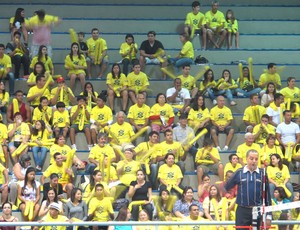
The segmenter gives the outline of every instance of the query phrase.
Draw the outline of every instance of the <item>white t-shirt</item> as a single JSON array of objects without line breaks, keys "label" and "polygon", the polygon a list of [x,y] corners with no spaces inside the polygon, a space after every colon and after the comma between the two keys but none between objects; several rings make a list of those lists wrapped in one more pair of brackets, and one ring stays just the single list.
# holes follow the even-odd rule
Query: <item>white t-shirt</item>
[{"label": "white t-shirt", "polygon": [[276,133],[281,134],[281,139],[284,144],[289,144],[287,143],[291,142],[295,143],[296,141],[296,134],[300,133],[299,125],[293,122],[289,123],[291,124],[285,124],[287,123],[283,122],[279,124],[276,129]]},{"label": "white t-shirt", "polygon": [[[36,180],[35,181],[36,185],[36,189],[30,188],[29,188],[26,186],[22,193],[22,197],[23,196],[25,200],[31,201],[35,201],[37,196],[37,190],[40,186],[40,182]],[[24,186],[24,180],[19,182],[19,185],[22,189]]]},{"label": "white t-shirt", "polygon": [[[188,90],[184,88],[182,88],[179,92],[175,100],[175,104],[184,104],[184,100],[187,99],[191,99],[190,94]],[[166,96],[167,98],[172,96],[176,91],[175,87],[171,88],[169,88],[166,93]]]},{"label": "white t-shirt", "polygon": [[280,124],[280,113],[282,112],[279,106],[277,111],[274,111],[271,107],[267,107],[266,114],[272,117],[272,121],[276,124]]}]

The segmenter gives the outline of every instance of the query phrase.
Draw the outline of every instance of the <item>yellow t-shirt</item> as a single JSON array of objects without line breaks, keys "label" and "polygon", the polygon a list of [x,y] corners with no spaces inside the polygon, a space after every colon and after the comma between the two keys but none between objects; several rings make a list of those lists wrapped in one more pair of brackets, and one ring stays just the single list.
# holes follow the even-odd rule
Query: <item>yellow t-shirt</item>
[{"label": "yellow t-shirt", "polygon": [[146,119],[148,119],[150,115],[150,107],[148,105],[144,104],[140,108],[136,103],[129,108],[129,110],[127,118],[129,119],[133,119],[134,121],[137,125],[141,125],[145,124]]},{"label": "yellow t-shirt", "polygon": [[55,16],[51,15],[48,15],[46,14],[43,21],[41,23],[37,15],[30,18],[26,24],[27,25],[30,27],[35,27],[33,26],[42,25],[40,24],[44,25],[46,24],[47,25],[52,25],[50,24],[58,22],[59,18]]},{"label": "yellow t-shirt", "polygon": [[70,177],[66,172],[67,167],[66,166],[64,162],[63,161],[63,165],[60,167],[57,166],[56,163],[52,164],[47,168],[45,172],[43,172],[44,177],[47,178],[53,173],[57,173],[58,175],[58,183],[60,183],[65,184],[70,182]]},{"label": "yellow t-shirt", "polygon": [[[33,123],[38,120],[42,120],[47,124],[45,125],[49,125],[49,121],[51,120],[52,116],[52,108],[48,106],[47,107],[45,111],[44,110],[40,111],[41,110],[37,107],[33,110],[33,114],[32,121]],[[46,120],[45,114],[49,115],[48,116],[49,120]]]},{"label": "yellow t-shirt", "polygon": [[[29,97],[31,97],[37,94],[42,93],[43,93],[42,96],[44,96],[48,98],[49,100],[50,98],[50,92],[47,88],[43,91],[42,87],[41,89],[36,86],[34,86],[30,88],[27,95],[27,99]],[[31,104],[30,105],[34,106],[38,106],[40,103],[40,98],[42,97],[37,97],[29,103]]]},{"label": "yellow t-shirt", "polygon": [[[67,91],[65,90],[63,90],[63,99],[60,98],[60,92],[57,99],[57,102],[62,102],[60,101],[64,102],[64,103],[66,107],[70,106],[70,100],[68,94],[69,93],[73,98],[74,96],[74,95],[72,91],[69,87],[67,87]],[[58,90],[58,87],[56,87],[51,90],[51,99],[54,98]]]},{"label": "yellow t-shirt", "polygon": [[218,108],[220,107],[216,106],[212,108],[210,112],[211,116],[211,120],[215,122],[219,125],[225,125],[228,121],[233,120],[232,114],[230,109],[228,107],[224,106],[223,108]]},{"label": "yellow t-shirt", "polygon": [[89,205],[88,215],[94,214],[92,221],[106,222],[110,220],[110,218],[109,214],[113,214],[114,213],[112,205],[110,198],[104,198],[101,200],[100,200],[95,197],[94,197],[90,200]]},{"label": "yellow t-shirt", "polygon": [[5,179],[3,173],[6,168],[0,163],[0,184],[4,184],[5,183]]},{"label": "yellow t-shirt", "polygon": [[231,89],[235,89],[239,87],[238,86],[234,80],[232,79],[231,78],[231,82],[220,82],[224,80],[224,78],[220,78],[218,81],[217,85],[220,85],[216,88],[218,88],[218,90],[222,90],[221,87],[224,87],[223,90]]},{"label": "yellow t-shirt", "polygon": [[[47,71],[51,71],[54,67],[52,61],[52,60],[48,55],[47,60],[46,60],[45,56],[43,56],[40,61],[44,63],[45,69]],[[31,69],[34,69],[35,64],[39,61],[38,58],[38,56],[35,56],[32,60],[30,66]]]},{"label": "yellow t-shirt", "polygon": [[231,20],[227,20],[225,23],[225,27],[227,28],[228,32],[234,33],[235,34],[238,30],[238,21],[235,19],[233,23],[232,22]]},{"label": "yellow t-shirt", "polygon": [[102,54],[105,50],[109,49],[107,48],[107,44],[106,42],[103,38],[99,38],[96,40],[92,39],[94,38],[89,38],[86,42],[86,43],[88,47],[88,56],[93,57],[95,56],[96,45],[97,41],[100,42],[100,54]]},{"label": "yellow t-shirt", "polygon": [[4,104],[5,101],[6,103],[6,107],[7,107],[9,100],[9,94],[10,93],[6,92],[3,94],[4,93],[0,93],[0,104]]},{"label": "yellow t-shirt", "polygon": [[158,156],[165,156],[167,153],[172,152],[175,150],[176,151],[175,158],[175,162],[178,162],[180,158],[184,155],[184,150],[181,143],[176,141],[172,141],[174,142],[171,144],[166,143],[166,141],[162,141],[164,142],[161,142],[157,148],[158,148],[159,152],[158,151]]},{"label": "yellow t-shirt", "polygon": [[61,154],[61,155],[66,156],[68,157],[69,155],[70,150],[71,152],[71,148],[67,145],[65,144],[64,146],[60,146],[56,144],[55,144],[51,146],[50,151],[50,164],[55,164],[55,162],[54,157],[53,157],[56,152],[62,153]]},{"label": "yellow t-shirt", "polygon": [[225,179],[226,174],[229,170],[230,171],[234,172],[240,168],[242,168],[242,165],[239,163],[238,162],[234,168],[233,165],[229,162],[227,163],[226,164],[224,168],[224,181]]},{"label": "yellow t-shirt", "polygon": [[112,110],[107,106],[105,104],[103,108],[98,107],[100,106],[95,106],[91,111],[90,119],[93,120],[94,120],[101,124],[104,124],[108,122],[113,120]]},{"label": "yellow t-shirt", "polygon": [[127,78],[128,82],[128,86],[131,88],[135,88],[138,92],[139,91],[145,87],[150,85],[149,84],[149,83],[147,75],[145,73],[141,72],[137,75],[133,72],[132,72],[128,74]]},{"label": "yellow t-shirt", "polygon": [[[264,144],[266,143],[266,139],[269,135],[263,128],[263,132],[261,132],[259,136],[256,138],[255,142],[260,144]],[[259,132],[261,125],[262,124],[257,124],[259,125],[254,126],[253,131],[253,135],[255,135]],[[275,127],[270,124],[267,125],[268,130],[270,130],[271,134],[275,135]]]},{"label": "yellow t-shirt", "polygon": [[166,181],[167,184],[174,185],[176,184],[178,179],[182,179],[183,177],[182,173],[178,165],[175,164],[170,167],[166,164],[163,164],[163,165],[159,167],[158,176],[157,178]]},{"label": "yellow t-shirt", "polygon": [[273,148],[269,148],[268,145],[266,145],[261,148],[261,161],[264,161],[265,156],[263,155],[266,155],[266,161],[269,165],[270,163],[270,156],[275,153],[279,154],[282,160],[284,157],[282,151],[280,147],[275,145],[274,146]]},{"label": "yellow t-shirt", "polygon": [[[114,181],[118,180],[118,177],[117,172],[115,168],[116,167],[111,166],[110,169],[110,181]],[[108,181],[108,169],[107,167],[103,169],[104,173],[104,181]],[[97,167],[93,170],[99,170],[101,171],[100,167]],[[102,184],[104,183],[102,182],[101,182]]]},{"label": "yellow t-shirt", "polygon": [[[281,79],[279,74],[277,73],[273,74],[267,73],[262,73],[264,74],[260,74],[262,75],[260,76],[258,85],[260,86],[268,83],[269,82],[273,82],[278,85],[281,86]],[[265,90],[266,88],[266,84],[264,88]]]},{"label": "yellow t-shirt", "polygon": [[[32,83],[36,84],[36,75],[32,72],[29,76],[27,80],[27,83]],[[51,77],[51,83],[55,83],[54,82],[53,78],[49,72],[48,71],[49,75],[48,75],[50,79]],[[48,88],[49,90],[49,87]]]},{"label": "yellow t-shirt", "polygon": [[80,60],[78,56],[73,56],[73,60],[72,61],[70,55],[67,55],[65,59],[65,67],[68,67],[69,69],[68,75],[73,74],[84,74],[85,76],[85,70],[83,69],[76,69],[75,66],[77,66],[77,65],[86,67],[87,66],[85,57],[83,56],[85,55],[81,55],[81,56]]},{"label": "yellow t-shirt", "polygon": [[56,124],[59,128],[67,127],[66,126],[68,122],[68,126],[70,123],[70,119],[68,111],[65,109],[62,113],[58,111],[58,110],[54,112],[53,117],[53,125],[55,128]]},{"label": "yellow t-shirt", "polygon": [[123,160],[122,160],[118,162],[117,167],[117,171],[125,165],[122,172],[121,171],[120,177],[120,181],[127,186],[129,186],[131,182],[136,180],[136,173],[140,168],[140,163],[136,161],[133,160],[129,162],[124,163],[126,162]]},{"label": "yellow t-shirt", "polygon": [[180,54],[180,57],[183,58],[189,58],[194,59],[194,53],[193,44],[189,41],[187,41],[187,42],[183,44]]},{"label": "yellow t-shirt", "polygon": [[206,84],[205,86],[203,81],[200,82],[199,87],[199,91],[202,91],[207,88],[215,88],[213,87],[217,85],[215,84],[217,84],[215,80],[214,80],[211,82],[206,83]]},{"label": "yellow t-shirt", "polygon": [[[128,122],[125,122],[121,125],[117,124],[119,123],[113,123],[115,124],[111,125],[110,130],[118,139],[119,142],[122,143],[131,143],[131,142],[130,138],[135,134],[132,127]],[[109,137],[112,137],[110,134]]]},{"label": "yellow t-shirt", "polygon": [[[159,115],[164,117],[166,123],[168,123],[169,119],[172,117],[174,117],[174,113],[173,109],[171,105],[167,103],[162,106],[159,104],[157,103],[153,105],[150,110],[150,116]],[[161,125],[161,121],[159,119],[157,120],[152,120],[151,122],[152,124],[156,124]]]},{"label": "yellow t-shirt", "polygon": [[[80,111],[77,116],[75,120],[71,122],[73,123],[71,124],[79,124],[82,117],[83,116],[82,111]],[[76,105],[72,107],[70,114],[70,119],[76,111],[78,107],[78,105]],[[90,121],[85,115],[84,124],[89,124],[90,122]],[[87,106],[86,107],[85,109],[87,109],[88,113],[91,113],[91,108]],[[83,111],[84,113],[86,112],[84,111]]]},{"label": "yellow t-shirt", "polygon": [[[57,215],[59,216],[55,219],[54,219],[50,216],[49,212],[41,219],[45,222],[58,222],[62,223],[63,222],[67,222],[68,220],[68,218],[67,217],[62,215]],[[44,226],[43,228],[46,230],[54,230],[52,229],[59,230],[66,230],[67,226]]]},{"label": "yellow t-shirt", "polygon": [[298,87],[294,87],[294,89],[290,89],[289,87],[286,87],[282,89],[281,88],[280,92],[284,97],[284,101],[287,102],[287,99],[290,98],[290,101],[293,102],[299,102],[300,100],[300,89]]},{"label": "yellow t-shirt", "polygon": [[205,148],[202,148],[197,151],[195,159],[195,162],[199,164],[216,164],[214,163],[202,163],[201,160],[204,160],[213,161],[210,155],[208,154],[210,153],[215,157],[213,158],[217,158],[220,162],[220,157],[218,149],[213,147],[209,150]]},{"label": "yellow t-shirt", "polygon": [[[265,114],[266,114],[266,108],[263,106],[257,105],[255,106],[248,106],[245,110],[244,112],[243,121],[247,121],[251,123],[255,123],[259,122],[260,124],[261,116]],[[258,122],[255,115],[257,113],[254,111],[257,111],[258,113],[259,119]],[[258,112],[257,110],[258,107]]]},{"label": "yellow t-shirt", "polygon": [[147,154],[150,150],[150,148],[152,152],[152,148],[155,148],[157,150],[153,150],[153,151],[148,158],[149,159],[144,159],[147,161],[144,163],[149,163],[149,160],[152,159],[156,158],[157,154],[159,151],[159,146],[158,144],[150,145],[150,143],[148,142],[143,142],[139,144],[134,149],[134,150],[137,154],[136,157],[136,161],[140,161],[143,156]]},{"label": "yellow t-shirt", "polygon": [[[14,133],[13,137],[12,137],[11,141],[22,141],[22,138],[25,136],[29,136],[30,134],[30,132],[29,127],[27,123],[22,122],[20,126],[18,126]],[[16,123],[11,123],[13,124],[9,124],[7,132],[9,133],[13,128],[15,124]]]},{"label": "yellow t-shirt", "polygon": [[[258,144],[254,143],[250,146],[246,145],[246,143],[244,143],[240,145],[237,148],[236,154],[237,154],[239,158],[243,160],[244,164],[247,164],[246,159],[246,155],[247,151],[251,150],[252,149],[256,150],[259,154],[259,159],[260,159],[262,154],[261,152],[261,148]],[[262,166],[261,165],[261,163],[259,160],[258,162],[258,167]]]},{"label": "yellow t-shirt", "polygon": [[115,153],[112,147],[108,145],[104,145],[104,147],[99,147],[101,146],[97,145],[93,147],[92,148],[89,154],[88,158],[91,158],[97,161],[100,161],[102,155],[106,155],[111,158],[111,159],[116,157]]},{"label": "yellow t-shirt", "polygon": [[[6,68],[12,68],[12,65],[10,56],[7,55],[7,54],[3,54],[5,55],[1,58],[0,59],[0,75],[5,74],[7,74],[6,70],[8,69]],[[5,76],[3,75],[3,77],[7,77]]]},{"label": "yellow t-shirt", "polygon": [[113,78],[111,73],[108,73],[107,76],[106,84],[109,85],[110,85],[114,88],[123,88],[123,87],[128,85],[127,78],[125,75],[126,74],[121,73],[120,78]]},{"label": "yellow t-shirt", "polygon": [[191,12],[186,15],[185,25],[188,25],[195,29],[200,29],[201,27],[202,26],[206,24],[206,20],[204,14],[203,14],[200,12],[199,11],[196,15],[192,12]]},{"label": "yellow t-shirt", "polygon": [[32,133],[31,137],[31,141],[33,142],[37,140],[40,141],[47,141],[49,138],[50,134],[48,130],[46,129],[45,128],[44,132],[40,131],[39,130],[37,135],[33,135]]},{"label": "yellow t-shirt", "polygon": [[217,28],[221,26],[222,26],[222,24],[226,21],[223,13],[219,11],[217,11],[214,15],[213,12],[211,10],[207,12],[206,11],[205,16],[206,22],[210,24],[208,25],[212,28]]},{"label": "yellow t-shirt", "polygon": [[8,131],[7,126],[2,123],[0,123],[0,144],[2,144],[5,138],[7,141],[8,135]]},{"label": "yellow t-shirt", "polygon": [[185,76],[181,75],[177,77],[181,79],[182,87],[188,89],[188,90],[192,90],[195,86],[196,88],[195,80],[193,76],[189,75],[188,77],[183,77]]},{"label": "yellow t-shirt", "polygon": [[208,118],[210,118],[210,113],[207,107],[203,111],[200,107],[200,109],[196,111],[192,108],[191,108],[189,112],[188,118],[189,124],[191,127],[195,127],[196,125],[201,123]]},{"label": "yellow t-shirt", "polygon": [[287,166],[283,164],[282,166],[283,166],[282,170],[281,170],[277,167],[268,166],[267,169],[268,178],[272,179],[273,180],[277,183],[279,184],[283,184],[285,180],[286,179],[290,179],[290,174],[289,170]]},{"label": "yellow t-shirt", "polygon": [[[136,54],[135,50],[138,50],[138,46],[137,43],[136,43],[130,45],[125,42],[121,44],[119,53],[122,55],[123,55],[129,52],[131,48],[132,45],[136,48],[134,49],[132,49],[131,54],[131,59],[136,59],[137,57],[137,52]],[[122,58],[130,59],[129,53],[128,55],[127,55],[124,57]]]}]

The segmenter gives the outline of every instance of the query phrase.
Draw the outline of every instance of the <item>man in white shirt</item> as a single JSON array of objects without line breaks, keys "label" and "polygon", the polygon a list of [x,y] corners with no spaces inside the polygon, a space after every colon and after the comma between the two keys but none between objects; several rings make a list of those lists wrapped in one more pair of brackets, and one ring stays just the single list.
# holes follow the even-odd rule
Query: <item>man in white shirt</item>
[{"label": "man in white shirt", "polygon": [[283,110],[280,105],[284,102],[284,98],[282,94],[278,93],[277,92],[274,96],[274,102],[273,102],[267,107],[266,114],[269,115],[270,118],[269,123],[274,126],[277,127],[279,123],[281,123],[280,115],[283,111]]}]

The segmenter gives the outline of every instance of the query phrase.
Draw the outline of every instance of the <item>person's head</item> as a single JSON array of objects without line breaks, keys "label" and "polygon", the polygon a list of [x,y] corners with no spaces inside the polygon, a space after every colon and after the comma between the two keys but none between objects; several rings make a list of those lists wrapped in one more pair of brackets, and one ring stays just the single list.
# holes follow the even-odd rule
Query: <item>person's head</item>
[{"label": "person's head", "polygon": [[56,152],[53,157],[57,166],[61,167],[63,164],[63,158],[61,153],[60,152]]},{"label": "person's head", "polygon": [[127,148],[124,152],[125,157],[127,161],[131,161],[133,159],[134,153],[133,155],[133,150],[131,148]]},{"label": "person's head", "polygon": [[49,102],[47,97],[46,96],[42,96],[40,99],[40,103],[41,109],[46,108],[47,107]]},{"label": "person's head", "polygon": [[47,200],[49,203],[52,202],[58,202],[57,191],[55,188],[51,187],[50,187],[47,193],[47,198],[48,196]]},{"label": "person's head", "polygon": [[149,219],[149,212],[148,214],[147,210],[143,209],[140,211],[139,212],[139,221],[145,222],[143,221],[149,221],[150,217]]},{"label": "person's head", "polygon": [[79,42],[83,42],[84,41],[85,33],[83,32],[79,32],[77,33],[78,39]]},{"label": "person's head", "polygon": [[61,209],[60,204],[56,202],[52,202],[49,206],[49,214],[53,219],[57,219],[58,215],[61,210],[59,209]]},{"label": "person's head", "polygon": [[283,114],[285,123],[290,123],[292,120],[292,112],[290,110],[287,110],[283,111]]},{"label": "person's head", "polygon": [[274,96],[274,101],[277,106],[281,105],[280,104],[284,102],[284,98],[283,94],[279,93],[276,93]]},{"label": "person's head", "polygon": [[218,10],[219,2],[217,0],[213,0],[212,3],[211,11],[215,14]]},{"label": "person's head", "polygon": [[96,197],[103,197],[104,195],[104,186],[101,184],[96,184],[95,187],[95,193]]},{"label": "person's head", "polygon": [[0,55],[3,56],[5,52],[5,45],[4,44],[0,44]]},{"label": "person's head", "polygon": [[259,159],[259,155],[257,151],[253,149],[249,150],[248,150],[246,154],[246,160],[248,169],[253,172],[254,171],[258,168],[257,167]]},{"label": "person's head", "polygon": [[112,66],[111,73],[113,78],[119,78],[121,74],[121,68],[119,64],[118,63],[114,63]]},{"label": "person's head", "polygon": [[35,76],[40,75],[44,75],[46,71],[45,66],[43,62],[37,61],[39,62],[35,63],[34,67],[33,72]]},{"label": "person's head", "polygon": [[208,183],[209,184],[211,182],[210,177],[208,174],[203,174],[201,178],[201,179],[203,182],[204,183]]},{"label": "person's head", "polygon": [[154,43],[156,35],[155,31],[150,31],[147,33],[148,41],[152,43],[153,41]]},{"label": "person's head", "polygon": [[107,134],[104,132],[99,132],[98,137],[97,135],[98,145],[100,145],[102,147],[106,144],[107,140]]},{"label": "person's head", "polygon": [[79,55],[79,44],[77,42],[73,42],[71,45],[71,53],[69,54],[74,55]]},{"label": "person's head", "polygon": [[197,14],[200,10],[200,2],[198,1],[194,1],[192,4],[192,8],[193,12]]},{"label": "person's head", "polygon": [[188,76],[190,73],[191,68],[190,65],[186,65],[182,66],[182,72],[184,76]]},{"label": "person's head", "polygon": [[159,139],[159,133],[155,131],[151,131],[148,135],[149,141],[152,143],[158,143]]},{"label": "person's head", "polygon": [[12,213],[12,204],[10,202],[6,201],[2,204],[2,210],[5,215],[11,215]]},{"label": "person's head", "polygon": [[86,98],[84,96],[80,95],[77,97],[77,103],[79,107],[87,106],[86,105]]},{"label": "person's head", "polygon": [[164,133],[166,143],[167,142],[172,142],[173,140],[173,131],[171,130],[166,130]]},{"label": "person's head", "polygon": [[287,84],[289,88],[294,88],[295,86],[296,81],[295,77],[288,77],[287,80]]},{"label": "person's head", "polygon": [[270,156],[270,165],[274,167],[278,167],[281,170],[283,167],[283,163],[282,159],[280,155],[276,153],[272,154]]},{"label": "person's head", "polygon": [[180,115],[179,118],[179,122],[181,127],[186,127],[188,122],[188,118],[187,114],[184,113]]},{"label": "person's head", "polygon": [[166,98],[166,95],[163,93],[158,93],[156,97],[156,103],[161,104],[159,105],[163,105],[167,102]]},{"label": "person's head", "polygon": [[60,146],[64,146],[65,144],[66,139],[65,138],[63,135],[58,135],[56,138],[54,143]]},{"label": "person's head", "polygon": [[46,125],[44,121],[45,120],[37,120],[35,123],[35,129],[44,131],[46,127]]},{"label": "person's head", "polygon": [[102,175],[101,171],[96,169],[97,170],[94,170],[91,176],[91,179],[90,184],[92,188],[96,185],[94,184],[98,184],[97,183],[102,181]]},{"label": "person's head", "polygon": [[[195,111],[198,111],[200,109],[204,110],[206,108],[205,103],[205,99],[203,95],[197,94],[195,98],[195,101],[192,107]],[[199,117],[200,116],[202,115],[199,114],[198,117],[199,119],[200,119],[203,117]]]},{"label": "person's head", "polygon": [[226,70],[223,70],[222,74],[222,78],[223,78],[225,82],[227,82],[231,83],[231,73],[228,69],[224,69]]},{"label": "person's head", "polygon": [[141,93],[137,94],[136,98],[137,96],[137,103],[140,107],[141,106],[145,103],[145,95]]},{"label": "person's head", "polygon": [[22,34],[18,31],[17,31],[13,33],[13,40],[16,41],[20,41],[21,35]]},{"label": "person's head", "polygon": [[234,172],[230,170],[228,170],[225,175],[225,181],[227,181],[233,176]]},{"label": "person's head", "polygon": [[138,75],[139,73],[140,75],[141,67],[141,66],[139,62],[138,61],[134,63],[133,66],[133,70],[134,74]]},{"label": "person's head", "polygon": [[199,216],[199,210],[200,212],[198,205],[196,204],[192,204],[189,206],[189,210],[190,218],[193,219],[197,219]]},{"label": "person's head", "polygon": [[52,173],[50,176],[50,183],[51,187],[55,187],[56,188],[58,184],[59,175],[56,173]]},{"label": "person's head", "polygon": [[27,182],[31,182],[35,180],[36,171],[34,167],[28,167],[25,174],[24,184],[25,184],[26,186]]},{"label": "person's head", "polygon": [[273,93],[271,94],[276,94],[276,88],[274,83],[273,82],[269,82],[266,87],[266,94]]},{"label": "person's head", "polygon": [[129,45],[133,44],[134,42],[134,36],[131,34],[126,34],[125,39],[126,43]]},{"label": "person's head", "polygon": [[223,108],[225,104],[225,100],[224,96],[221,95],[217,97],[217,105],[219,108]]},{"label": "person's head", "polygon": [[188,40],[189,42],[189,35],[185,33],[180,34],[179,40],[180,38],[180,40],[183,44],[187,42]]},{"label": "person's head", "polygon": [[250,101],[252,105],[258,105],[259,103],[259,96],[256,94],[251,94],[250,97]]},{"label": "person's head", "polygon": [[146,176],[144,171],[140,169],[140,171],[139,169],[136,173],[137,179],[137,181],[144,181]]},{"label": "person's head", "polygon": [[58,87],[63,87],[65,85],[65,81],[64,77],[60,76],[56,79]]},{"label": "person's head", "polygon": [[280,201],[284,199],[287,198],[286,192],[285,191],[283,187],[275,187],[274,191],[274,195],[273,193],[275,200],[276,198],[279,202]]},{"label": "person's head", "polygon": [[245,134],[245,141],[248,146],[251,146],[253,144],[254,140],[254,135],[252,133],[248,132]]},{"label": "person's head", "polygon": [[17,99],[18,102],[22,102],[23,100],[23,96],[24,94],[22,90],[17,90],[14,94],[16,99]]},{"label": "person's head", "polygon": [[47,54],[47,47],[45,45],[41,45],[39,48],[38,52],[38,56],[41,57],[44,55],[45,57]]},{"label": "person's head", "polygon": [[267,65],[268,71],[270,74],[275,74],[276,72],[276,64],[274,63],[270,63]]},{"label": "person's head", "polygon": [[23,18],[24,19],[18,22],[21,22],[19,23],[24,22],[25,12],[24,8],[17,8],[16,12],[15,13],[15,20],[19,20]]},{"label": "person's head", "polygon": [[0,89],[3,94],[5,93],[5,84],[3,80],[0,80]]},{"label": "person's head", "polygon": [[207,149],[211,149],[213,146],[213,141],[211,139],[207,138],[205,138],[203,142],[203,148]]},{"label": "person's head", "polygon": [[205,83],[210,82],[214,80],[214,74],[212,69],[208,69],[204,74],[204,81]]},{"label": "person's head", "polygon": [[266,143],[269,145],[274,146],[275,144],[276,139],[275,135],[271,134],[270,133],[266,139]]},{"label": "person's head", "polygon": [[270,119],[269,115],[265,114],[263,114],[261,118],[261,123],[265,125],[268,125],[269,123],[269,117]]},{"label": "person's head", "polygon": [[180,90],[182,87],[182,83],[180,78],[176,78],[174,81],[174,86],[175,88]]},{"label": "person's head", "polygon": [[24,154],[20,157],[19,161],[19,165],[20,164],[22,168],[26,168],[30,166],[31,164],[31,159],[30,155],[26,154]]},{"label": "person's head", "polygon": [[239,158],[236,153],[232,153],[234,154],[230,154],[229,157],[229,162],[234,165],[235,165],[239,162]]},{"label": "person's head", "polygon": [[39,21],[44,21],[45,15],[46,15],[45,10],[41,9],[37,11],[36,10],[36,14],[38,17]]},{"label": "person's head", "polygon": [[209,189],[209,197],[210,199],[214,198],[218,200],[219,202],[221,199],[221,195],[219,189],[216,185],[211,185]]},{"label": "person's head", "polygon": [[122,207],[119,211],[117,216],[115,220],[116,221],[128,221],[131,217],[131,213],[129,209],[127,208],[129,207]]},{"label": "person's head", "polygon": [[166,189],[162,189],[161,191],[160,189],[159,196],[163,201],[167,201],[168,200],[170,196],[170,192]]},{"label": "person's head", "polygon": [[14,122],[19,123],[23,122],[22,114],[19,112],[14,113],[14,117],[13,115],[14,119]]},{"label": "person's head", "polygon": [[42,88],[45,84],[46,83],[45,76],[43,75],[39,75],[39,73],[36,77],[36,86],[37,84],[38,88]]},{"label": "person's head", "polygon": [[72,202],[74,203],[74,201],[81,202],[82,200],[82,190],[80,188],[76,188],[76,187],[72,189],[71,193],[71,197],[70,197]]},{"label": "person's head", "polygon": [[165,160],[166,164],[170,167],[174,164],[175,160],[175,155],[172,153],[167,153],[165,156]]},{"label": "person's head", "polygon": [[93,28],[91,31],[92,38],[95,40],[97,40],[99,37],[99,30],[97,28]]},{"label": "person's head", "polygon": [[225,15],[226,21],[231,20],[233,23],[235,19],[235,18],[233,10],[229,9],[228,9],[226,13],[226,17]]},{"label": "person's head", "polygon": [[183,200],[191,202],[189,201],[193,200],[193,192],[194,192],[192,187],[188,186],[186,186],[183,190],[182,196]]},{"label": "person's head", "polygon": [[101,108],[103,108],[106,102],[106,98],[107,99],[105,95],[101,93],[97,96],[97,106]]},{"label": "person's head", "polygon": [[243,77],[245,78],[246,77],[249,81],[250,79],[249,80],[250,77],[249,72],[249,68],[246,66],[245,65],[242,69]]},{"label": "person's head", "polygon": [[120,112],[117,112],[116,116],[117,122],[120,126],[121,125],[125,122],[126,114],[122,111],[118,111]]},{"label": "person's head", "polygon": [[94,94],[94,90],[93,85],[91,82],[86,82],[84,86],[84,91],[88,92],[91,91],[92,93],[93,94]]}]

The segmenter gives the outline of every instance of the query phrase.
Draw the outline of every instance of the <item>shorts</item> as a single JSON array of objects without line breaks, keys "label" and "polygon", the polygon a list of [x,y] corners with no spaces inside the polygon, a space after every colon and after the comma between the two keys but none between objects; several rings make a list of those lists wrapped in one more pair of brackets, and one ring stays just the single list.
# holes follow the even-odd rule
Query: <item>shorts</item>
[{"label": "shorts", "polygon": [[[101,66],[104,62],[104,64],[108,64],[109,62],[108,58],[104,57],[102,61],[99,66]],[[93,60],[89,57],[86,57],[86,62],[90,62]]]},{"label": "shorts", "polygon": [[214,174],[218,174],[218,168],[220,163],[221,165],[221,162],[217,162],[219,163],[211,164],[201,164],[197,166],[197,170],[198,168],[202,168],[204,174],[207,174],[209,172],[213,172]]},{"label": "shorts", "polygon": [[212,125],[211,130],[213,129],[216,130],[217,135],[220,133],[226,133],[224,134],[228,135],[230,130],[233,129],[232,126],[227,126],[224,131],[221,131],[217,128],[219,127],[213,126]]},{"label": "shorts", "polygon": [[23,142],[13,141],[11,142],[9,142],[8,147],[9,148],[13,147],[18,148],[21,144]]},{"label": "shorts", "polygon": [[80,132],[85,132],[83,131],[87,128],[89,128],[89,125],[88,124],[84,124],[84,126],[82,130],[79,130],[79,125],[77,124],[72,124],[70,128],[73,129],[75,129],[75,133]]},{"label": "shorts", "polygon": [[150,59],[149,57],[145,57],[146,64],[155,64],[159,65],[160,63],[160,61],[156,58]]},{"label": "shorts", "polygon": [[211,32],[215,34],[217,34],[221,33],[226,29],[224,28],[220,29],[222,30],[216,29],[217,30],[207,29],[207,32]]}]

